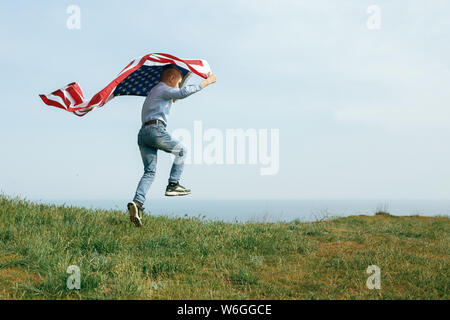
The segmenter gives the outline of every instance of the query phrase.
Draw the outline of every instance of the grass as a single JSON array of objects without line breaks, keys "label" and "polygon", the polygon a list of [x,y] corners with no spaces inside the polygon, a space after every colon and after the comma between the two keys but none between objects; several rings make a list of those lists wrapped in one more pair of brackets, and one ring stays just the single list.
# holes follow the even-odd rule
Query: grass
[{"label": "grass", "polygon": [[[229,223],[205,220],[200,218],[170,218],[163,216],[145,216],[143,228],[137,228],[129,222],[125,212],[87,209],[69,206],[44,205],[0,195],[0,299],[449,299],[449,245],[450,223],[448,217],[423,217],[419,216],[397,217],[385,213],[372,216],[354,216],[307,223],[297,221],[278,223]],[[381,290],[368,290],[366,270],[372,264],[381,268]],[[81,273],[81,290],[69,290],[65,284],[70,274],[65,272],[70,265],[79,266]]]}]

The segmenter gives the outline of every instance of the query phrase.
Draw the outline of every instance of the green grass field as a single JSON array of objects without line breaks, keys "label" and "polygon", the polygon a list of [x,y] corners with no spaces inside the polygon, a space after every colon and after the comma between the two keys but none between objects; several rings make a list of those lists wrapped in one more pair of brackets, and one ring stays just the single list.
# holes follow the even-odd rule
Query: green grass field
[{"label": "green grass field", "polygon": [[[355,216],[308,223],[296,221],[285,223],[235,223],[215,222],[198,218],[172,218],[161,216],[145,216],[143,228],[137,228],[130,223],[125,212],[117,211],[91,210],[75,207],[44,205],[0,195],[0,299],[449,299],[449,240],[450,222],[448,217],[398,217],[382,214],[371,216]],[[368,265],[378,265],[381,270],[381,289],[369,290],[366,285]],[[81,272],[81,290],[69,290],[66,285],[69,265],[78,265]]]}]

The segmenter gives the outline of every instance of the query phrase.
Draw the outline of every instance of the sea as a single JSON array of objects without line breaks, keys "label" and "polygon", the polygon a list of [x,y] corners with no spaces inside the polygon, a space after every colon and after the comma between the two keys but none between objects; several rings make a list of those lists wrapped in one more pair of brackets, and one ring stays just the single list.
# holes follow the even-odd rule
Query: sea
[{"label": "sea", "polygon": [[[384,211],[393,215],[404,216],[412,215],[431,216],[450,216],[450,200],[388,199],[359,199],[349,200],[286,199],[194,199],[187,197],[168,197],[161,199],[150,199],[144,204],[146,214],[158,216],[181,217],[194,217],[205,220],[209,220],[240,223],[251,222],[286,222],[297,220],[302,222],[317,221],[338,217],[342,217],[354,215],[373,215],[378,211]],[[83,207],[89,209],[112,209],[126,212],[126,206],[129,200],[82,199],[66,200],[52,199],[44,200],[32,200],[41,203]]]}]

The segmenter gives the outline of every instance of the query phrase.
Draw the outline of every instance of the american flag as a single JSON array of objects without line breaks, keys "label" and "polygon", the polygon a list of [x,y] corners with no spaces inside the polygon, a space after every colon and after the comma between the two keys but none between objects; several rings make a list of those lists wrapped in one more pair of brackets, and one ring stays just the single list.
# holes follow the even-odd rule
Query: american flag
[{"label": "american flag", "polygon": [[163,66],[174,63],[181,72],[183,76],[180,88],[193,73],[201,77],[206,79],[208,74],[211,70],[209,65],[206,60],[199,59],[195,60],[189,59],[180,59],[172,55],[161,53],[151,53],[132,61],[119,73],[117,77],[102,90],[93,96],[90,100],[86,100],[78,83],[73,82],[64,87],[46,95],[39,95],[45,104],[63,109],[73,113],[78,116],[83,116],[95,108],[102,106],[116,96],[125,95],[146,96],[149,92],[159,81],[159,77]]}]

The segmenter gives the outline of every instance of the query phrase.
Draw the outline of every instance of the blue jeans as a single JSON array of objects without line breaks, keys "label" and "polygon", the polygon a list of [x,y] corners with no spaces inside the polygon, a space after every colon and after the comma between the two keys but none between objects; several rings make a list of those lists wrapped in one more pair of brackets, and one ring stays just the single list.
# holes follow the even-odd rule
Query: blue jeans
[{"label": "blue jeans", "polygon": [[175,157],[170,174],[169,182],[178,182],[182,173],[184,166],[184,160],[186,151],[179,141],[173,139],[162,124],[156,124],[154,125],[148,125],[141,128],[138,135],[138,143],[144,167],[144,173],[140,180],[133,200],[138,201],[143,204],[147,193],[155,177],[157,160],[157,150],[160,149],[168,153],[173,153]]}]

